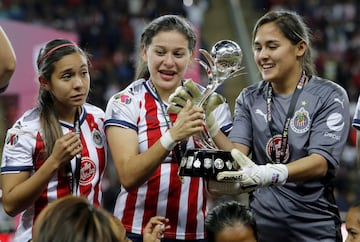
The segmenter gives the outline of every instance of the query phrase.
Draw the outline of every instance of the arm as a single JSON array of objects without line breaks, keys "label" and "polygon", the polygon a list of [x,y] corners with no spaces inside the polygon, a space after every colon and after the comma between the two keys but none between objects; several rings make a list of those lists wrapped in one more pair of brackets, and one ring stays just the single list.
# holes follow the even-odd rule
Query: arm
[{"label": "arm", "polygon": [[5,90],[9,83],[11,77],[15,71],[16,63],[16,58],[15,53],[11,44],[7,36],[2,27],[0,27],[0,64],[1,62],[0,69],[0,91],[5,91]]},{"label": "arm", "polygon": [[32,175],[31,175],[30,171],[15,173],[1,174],[3,194],[3,203],[4,209],[9,215],[14,216],[16,215],[30,206],[38,199],[50,180],[58,170],[61,167],[70,161],[77,153],[81,152],[81,142],[74,132],[70,132],[57,140],[52,153],[40,168]]},{"label": "arm", "polygon": [[[106,127],[106,134],[111,154],[115,164],[121,184],[129,191],[138,187],[148,180],[170,152],[170,150],[162,144],[161,139],[154,143],[149,149],[142,153],[139,153],[138,148],[138,142],[137,133],[133,130],[115,126]],[[173,143],[171,146],[176,144],[179,141],[187,138],[203,129],[203,115],[200,108],[191,108],[191,101],[187,104],[178,116],[174,126],[168,130]]]},{"label": "arm", "polygon": [[287,181],[291,182],[311,180],[312,179],[320,178],[325,176],[328,170],[328,164],[326,159],[322,156],[318,154],[312,154],[310,155],[290,163],[286,164],[286,165],[288,169],[288,177]]}]

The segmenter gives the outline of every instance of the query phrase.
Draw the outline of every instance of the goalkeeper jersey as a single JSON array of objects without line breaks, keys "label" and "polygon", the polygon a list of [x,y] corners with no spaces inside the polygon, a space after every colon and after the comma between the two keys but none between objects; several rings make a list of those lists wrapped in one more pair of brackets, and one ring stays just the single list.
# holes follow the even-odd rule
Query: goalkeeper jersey
[{"label": "goalkeeper jersey", "polygon": [[[328,174],[322,179],[294,183],[289,182],[284,185],[257,189],[251,195],[250,206],[254,210],[259,232],[260,241],[334,241],[340,222],[330,183],[339,168],[340,158],[349,132],[349,106],[347,94],[343,88],[333,82],[313,76],[303,88],[295,106],[294,113],[290,120],[288,132],[288,144],[285,148],[285,155],[282,163],[287,163],[315,153],[325,157],[328,162]],[[253,161],[260,165],[273,161],[272,151],[274,146],[278,157],[284,126],[292,95],[282,96],[274,94],[271,105],[272,126],[269,127],[266,102],[268,83],[263,81],[244,89],[236,99],[234,118],[234,126],[228,137],[234,142],[244,144],[250,148]]]},{"label": "goalkeeper jersey", "polygon": [[[202,239],[205,237],[204,230],[204,219],[207,206],[203,180],[197,177],[184,177],[183,184],[180,183],[178,175],[178,164],[171,151],[170,153],[158,168],[154,174],[142,185],[132,192],[128,192],[122,188],[115,204],[114,214],[121,219],[127,231],[132,233],[141,234],[144,227],[151,217],[157,215],[163,216],[169,218],[171,227],[170,229],[165,231],[164,237],[174,239]],[[140,153],[145,151],[155,143],[167,130],[167,125],[163,110],[166,110],[167,104],[162,108],[155,91],[152,87],[152,82],[141,79],[132,83],[124,90],[114,95],[109,101],[106,110],[106,117],[105,126],[116,126],[133,129],[138,133],[139,151]],[[223,103],[214,111],[219,125],[224,133],[228,133],[232,126],[232,120],[230,111],[227,103]],[[187,148],[194,148],[194,142],[190,138],[187,144]],[[176,113],[170,117],[173,123],[176,119]],[[199,86],[201,90],[205,89]]]}]

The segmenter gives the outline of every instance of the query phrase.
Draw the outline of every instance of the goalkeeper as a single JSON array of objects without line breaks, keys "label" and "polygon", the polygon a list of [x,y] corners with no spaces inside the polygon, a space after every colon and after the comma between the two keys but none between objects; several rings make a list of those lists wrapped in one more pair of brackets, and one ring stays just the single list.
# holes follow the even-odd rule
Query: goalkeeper
[{"label": "goalkeeper", "polygon": [[[291,11],[270,11],[257,21],[253,34],[253,49],[254,57],[263,80],[242,90],[236,101],[234,115],[233,128],[228,137],[217,131],[216,117],[210,112],[213,107],[206,111],[206,124],[216,144],[220,149],[230,151],[240,168],[236,171],[221,172],[217,176],[218,182],[239,182],[239,193],[248,192],[250,196],[249,204],[255,215],[258,237],[260,242],[295,241],[317,242],[322,241],[342,241],[340,229],[341,222],[333,191],[332,182],[339,168],[341,155],[348,136],[349,126],[349,108],[348,97],[344,89],[333,82],[314,75],[307,28],[300,16]],[[184,94],[185,90],[178,90],[170,97],[174,104]],[[190,95],[196,97],[196,92]]]}]

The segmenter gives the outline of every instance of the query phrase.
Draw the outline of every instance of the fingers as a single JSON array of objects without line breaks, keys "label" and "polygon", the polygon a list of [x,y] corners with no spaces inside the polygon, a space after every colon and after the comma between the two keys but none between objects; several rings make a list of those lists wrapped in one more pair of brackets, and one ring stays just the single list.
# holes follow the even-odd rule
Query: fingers
[{"label": "fingers", "polygon": [[69,132],[60,138],[56,140],[54,147],[54,152],[58,155],[60,155],[65,158],[63,159],[67,159],[71,158],[77,154],[81,153],[82,149],[81,141],[79,137],[73,132]]},{"label": "fingers", "polygon": [[169,106],[167,110],[168,112],[175,113],[179,113],[181,110],[186,104],[187,100],[193,100],[192,96],[191,96],[183,86],[179,86],[175,91],[175,92],[170,95],[169,100],[170,105]]},{"label": "fingers", "polygon": [[199,99],[197,98],[201,97],[201,93],[199,89],[195,83],[192,79],[189,79],[184,82],[184,85],[187,89],[193,99]]},{"label": "fingers", "polygon": [[[170,95],[169,100],[172,101],[176,97],[180,99],[179,101],[182,101],[184,105],[187,99],[191,99],[194,97],[182,86],[180,86],[176,88],[175,92]],[[184,106],[183,104],[182,106]]]},{"label": "fingers", "polygon": [[240,171],[225,171],[223,172],[219,172],[216,177],[217,181],[230,182],[237,181],[242,179],[243,173]]},{"label": "fingers", "polygon": [[207,101],[206,106],[206,115],[210,115],[211,112],[215,109],[221,104],[225,102],[225,101],[224,97],[216,93],[215,93],[211,95],[210,96]]},{"label": "fingers", "polygon": [[192,104],[190,100],[188,100],[185,106],[182,110],[178,115],[176,121],[171,129],[171,135],[174,140],[182,140],[187,138],[196,133],[203,131],[204,127],[204,119],[203,121],[204,114],[202,108],[194,106],[192,106]]},{"label": "fingers", "polygon": [[245,167],[250,167],[254,166],[254,165],[253,161],[240,151],[237,149],[232,149],[231,152],[231,154],[234,159],[238,164],[240,167],[240,169],[243,169]]},{"label": "fingers", "polygon": [[170,113],[175,113],[177,114],[181,112],[182,108],[182,107],[176,105],[176,104],[173,103],[169,105],[167,109],[167,112]]},{"label": "fingers", "polygon": [[169,229],[170,227],[170,225],[164,225],[169,222],[169,219],[166,218],[161,216],[153,216],[146,225],[144,229],[144,233],[146,233],[150,234],[155,238],[156,238],[160,239],[165,230]]}]

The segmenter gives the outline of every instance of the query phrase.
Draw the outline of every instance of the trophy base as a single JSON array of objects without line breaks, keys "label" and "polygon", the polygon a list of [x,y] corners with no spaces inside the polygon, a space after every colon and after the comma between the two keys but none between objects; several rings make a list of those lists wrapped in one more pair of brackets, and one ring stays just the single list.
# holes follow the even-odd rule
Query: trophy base
[{"label": "trophy base", "polygon": [[212,178],[216,180],[216,176],[219,172],[228,171],[237,171],[237,164],[232,157],[229,151],[218,150],[196,149],[188,149],[185,153],[181,160],[179,171],[179,176],[203,177],[208,178]]},{"label": "trophy base", "polygon": [[233,181],[217,181],[216,177],[219,172],[228,171],[238,171],[238,166],[236,162],[232,157],[230,152],[221,150],[193,149],[187,150],[182,158],[179,168],[179,176],[202,177],[204,178],[205,189],[206,193],[213,197],[224,196],[224,195],[231,196],[239,195],[241,192],[241,187],[239,182]]}]

